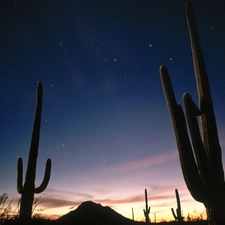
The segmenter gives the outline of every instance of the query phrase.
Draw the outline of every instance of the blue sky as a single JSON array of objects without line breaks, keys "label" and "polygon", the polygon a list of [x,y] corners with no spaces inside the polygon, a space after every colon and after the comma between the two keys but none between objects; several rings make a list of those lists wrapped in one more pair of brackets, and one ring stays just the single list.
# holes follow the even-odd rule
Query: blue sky
[{"label": "blue sky", "polygon": [[[184,92],[189,92],[197,103],[196,90],[187,25],[185,20],[184,1],[142,1],[142,5],[136,1],[94,1],[71,1],[67,0],[62,3],[58,1],[53,5],[48,1],[38,3],[18,1],[5,3],[1,9],[1,28],[5,35],[0,37],[2,45],[0,71],[2,80],[0,84],[1,122],[0,136],[1,142],[1,159],[0,170],[3,175],[0,184],[0,193],[8,192],[9,198],[16,202],[20,197],[16,190],[16,170],[18,157],[22,156],[26,169],[34,115],[36,85],[38,80],[43,83],[43,109],[36,182],[37,186],[42,180],[47,157],[52,159],[52,172],[49,185],[41,195],[40,207],[45,209],[43,213],[49,215],[62,215],[75,208],[81,203],[89,200],[109,206],[130,219],[133,206],[136,220],[144,220],[144,188],[148,189],[149,203],[151,207],[151,219],[157,212],[157,220],[172,219],[171,207],[176,208],[175,188],[179,189],[184,216],[196,209],[199,213],[204,209],[203,205],[194,201],[189,193],[183,180],[175,139],[159,76],[159,67],[162,63],[167,66],[169,71],[177,99],[181,104],[181,97]],[[223,152],[225,145],[225,123],[224,119],[225,109],[222,103],[225,97],[225,77],[223,71],[225,55],[225,33],[223,25],[224,18],[223,5],[220,1],[192,1],[195,8],[203,51],[205,57],[211,88],[221,145]]]}]

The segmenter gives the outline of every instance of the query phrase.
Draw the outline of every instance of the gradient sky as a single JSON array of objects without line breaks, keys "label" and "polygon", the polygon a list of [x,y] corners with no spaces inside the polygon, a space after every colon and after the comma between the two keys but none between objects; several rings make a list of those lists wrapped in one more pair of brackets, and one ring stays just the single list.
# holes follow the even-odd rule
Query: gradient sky
[{"label": "gradient sky", "polygon": [[[36,182],[37,186],[42,181],[47,158],[52,158],[52,172],[50,182],[46,190],[36,197],[41,196],[40,208],[44,209],[43,214],[57,217],[70,211],[84,201],[90,200],[111,207],[124,216],[131,218],[131,210],[133,206],[136,220],[144,220],[144,188],[148,189],[149,204],[151,208],[150,217],[153,221],[155,212],[158,221],[165,219],[173,219],[170,208],[176,208],[175,187],[179,190],[184,216],[196,210],[201,213],[204,208],[202,204],[194,201],[187,189],[183,179],[174,135],[159,76],[159,65],[167,65],[179,104],[183,92],[190,92],[197,103],[197,98],[188,31],[186,23],[184,7],[185,0],[136,0],[122,1],[108,0],[94,1],[90,0],[38,1],[19,0],[11,1],[3,0],[0,9],[0,72],[1,76],[0,89],[0,141],[0,170],[1,174],[0,195],[6,191],[15,204],[20,196],[16,191],[16,175],[17,159],[21,156],[24,161],[24,173],[26,168],[34,116],[36,88],[37,80],[43,83],[43,101],[42,122]],[[225,59],[224,1],[197,0],[192,1],[196,12],[202,47],[208,71],[221,145],[224,158],[225,142],[225,109],[224,105],[225,95],[225,76],[223,68]]]}]

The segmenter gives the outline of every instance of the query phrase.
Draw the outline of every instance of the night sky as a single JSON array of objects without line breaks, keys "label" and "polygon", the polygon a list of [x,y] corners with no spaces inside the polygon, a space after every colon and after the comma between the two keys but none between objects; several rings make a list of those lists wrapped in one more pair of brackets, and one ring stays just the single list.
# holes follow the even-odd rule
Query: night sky
[{"label": "night sky", "polygon": [[[150,217],[153,221],[155,212],[158,222],[162,219],[173,219],[170,207],[176,208],[175,187],[179,190],[184,217],[195,210],[201,213],[204,208],[202,204],[195,201],[188,192],[182,176],[174,134],[162,88],[159,75],[159,68],[162,63],[168,68],[178,102],[181,103],[181,97],[184,92],[189,92],[197,103],[197,95],[188,30],[185,17],[184,0],[96,0],[33,1],[25,0],[5,0],[0,2],[0,78],[0,122],[0,171],[1,175],[0,186],[0,194],[6,192],[13,201],[15,206],[20,196],[16,191],[17,159],[21,156],[24,162],[24,172],[25,174],[34,117],[36,89],[37,82],[41,81],[43,85],[43,104],[41,132],[36,180],[36,185],[40,184],[43,178],[47,157],[52,159],[52,173],[47,189],[37,197],[41,196],[40,208],[45,210],[41,213],[55,218],[70,211],[84,201],[90,200],[112,208],[124,216],[132,218],[131,210],[133,206],[136,220],[144,220],[144,188],[148,190],[149,204],[151,208]],[[224,105],[225,95],[225,75],[224,71],[225,55],[225,30],[224,26],[225,16],[225,5],[223,1],[197,0],[192,2],[196,13],[202,48],[207,67],[223,156],[225,148],[225,109]]]}]

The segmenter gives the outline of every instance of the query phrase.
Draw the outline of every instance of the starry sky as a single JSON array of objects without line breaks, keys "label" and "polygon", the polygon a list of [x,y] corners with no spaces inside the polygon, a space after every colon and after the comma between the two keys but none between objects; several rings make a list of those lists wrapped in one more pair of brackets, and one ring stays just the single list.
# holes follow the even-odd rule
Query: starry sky
[{"label": "starry sky", "polygon": [[[45,216],[56,218],[74,209],[84,201],[90,200],[112,208],[128,218],[132,218],[132,206],[136,220],[144,220],[144,188],[148,190],[149,204],[151,208],[150,218],[154,221],[154,212],[157,220],[173,219],[170,208],[176,208],[175,187],[179,190],[184,217],[194,211],[201,212],[205,209],[202,204],[194,201],[187,189],[183,179],[174,135],[159,76],[159,65],[164,64],[168,68],[178,102],[181,103],[181,97],[184,92],[189,92],[197,103],[197,96],[188,31],[185,17],[184,0],[95,0],[36,1],[20,0],[11,1],[2,0],[0,10],[0,78],[0,122],[0,170],[1,174],[0,194],[7,192],[15,207],[20,196],[16,191],[17,163],[18,156],[23,158],[25,172],[32,130],[35,105],[36,85],[39,80],[43,85],[43,103],[41,133],[37,166],[36,185],[40,184],[43,178],[47,157],[52,159],[52,172],[48,188],[39,195],[41,203],[38,207]],[[225,148],[225,109],[224,105],[225,95],[225,76],[223,68],[225,56],[224,4],[222,0],[192,0],[195,9],[203,52],[207,67],[223,156]]]}]

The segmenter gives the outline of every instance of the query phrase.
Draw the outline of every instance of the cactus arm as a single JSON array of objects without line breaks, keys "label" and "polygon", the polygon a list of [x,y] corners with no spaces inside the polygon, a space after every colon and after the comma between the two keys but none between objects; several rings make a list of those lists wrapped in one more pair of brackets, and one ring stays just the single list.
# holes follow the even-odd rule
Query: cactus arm
[{"label": "cactus arm", "polygon": [[175,213],[173,208],[171,208],[172,213],[174,218],[175,218],[176,221],[178,218]]},{"label": "cactus arm", "polygon": [[44,191],[46,188],[48,184],[50,179],[51,169],[51,159],[48,159],[46,163],[45,174],[44,173],[44,178],[42,182],[39,187],[35,188],[34,192],[37,194],[38,194]]},{"label": "cactus arm", "polygon": [[199,173],[198,167],[196,164],[195,158],[193,154],[192,148],[188,134],[187,129],[185,118],[182,108],[177,102],[174,93],[173,89],[167,69],[165,66],[160,66],[160,75],[163,89],[172,122],[174,129],[179,154],[180,162],[184,178],[188,188],[192,195],[195,200],[202,202],[206,194],[205,191],[204,186]]},{"label": "cactus arm", "polygon": [[143,209],[144,213],[145,217],[146,216],[150,213],[150,207],[146,209]]},{"label": "cactus arm", "polygon": [[22,194],[23,184],[22,186],[23,180],[23,162],[21,157],[18,158],[17,169],[17,190],[19,194]]},{"label": "cactus arm", "polygon": [[150,212],[150,207],[148,210],[147,208],[147,212],[145,209],[143,209],[145,217],[149,217],[148,216]]},{"label": "cactus arm", "polygon": [[197,118],[197,116],[201,115],[201,112],[193,101],[191,97],[187,92],[183,96],[183,100],[186,118],[187,123],[188,125],[190,136],[192,141],[192,145],[194,150],[195,157],[201,177],[202,180],[206,189],[209,190],[211,181],[210,178],[210,168],[208,156],[206,153],[202,140],[201,135]]}]

